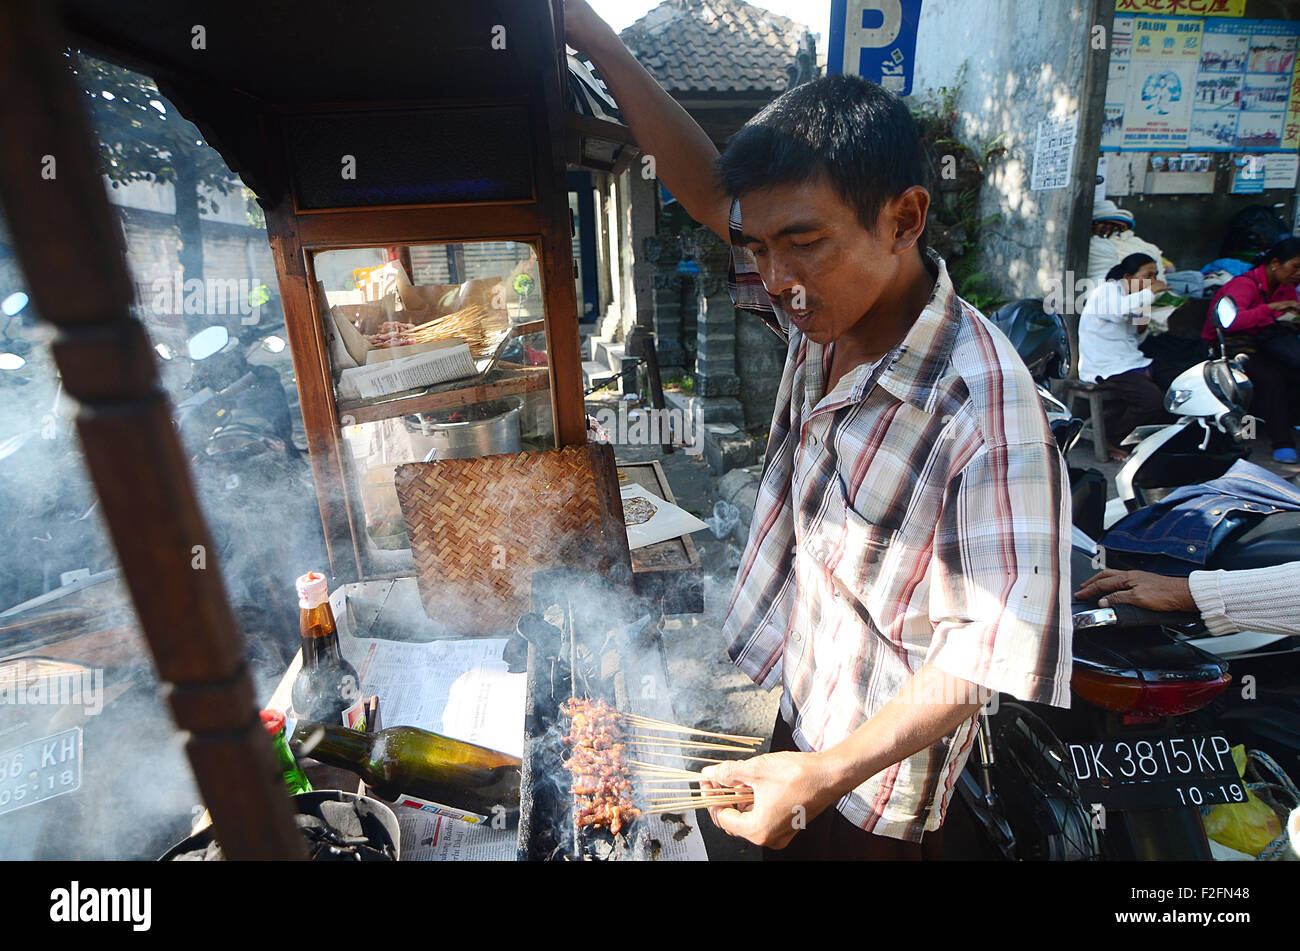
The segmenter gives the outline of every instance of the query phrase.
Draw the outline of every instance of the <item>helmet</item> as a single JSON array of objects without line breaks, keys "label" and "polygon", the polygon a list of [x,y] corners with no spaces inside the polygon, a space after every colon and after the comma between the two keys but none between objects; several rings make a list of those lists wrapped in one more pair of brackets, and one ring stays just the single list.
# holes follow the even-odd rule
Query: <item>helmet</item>
[{"label": "helmet", "polygon": [[1063,379],[1068,376],[1072,365],[1072,349],[1068,332],[1061,315],[1045,311],[1041,299],[1022,299],[1011,302],[989,315],[989,319],[1008,337],[1037,382],[1042,382],[1051,377]]}]

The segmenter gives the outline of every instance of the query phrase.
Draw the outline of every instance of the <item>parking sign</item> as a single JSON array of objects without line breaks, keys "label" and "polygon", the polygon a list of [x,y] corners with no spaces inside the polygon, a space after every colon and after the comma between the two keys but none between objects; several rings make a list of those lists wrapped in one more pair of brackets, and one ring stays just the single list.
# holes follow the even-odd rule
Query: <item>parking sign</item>
[{"label": "parking sign", "polygon": [[922,0],[832,0],[827,72],[860,75],[901,96],[910,94],[914,75],[917,28]]}]

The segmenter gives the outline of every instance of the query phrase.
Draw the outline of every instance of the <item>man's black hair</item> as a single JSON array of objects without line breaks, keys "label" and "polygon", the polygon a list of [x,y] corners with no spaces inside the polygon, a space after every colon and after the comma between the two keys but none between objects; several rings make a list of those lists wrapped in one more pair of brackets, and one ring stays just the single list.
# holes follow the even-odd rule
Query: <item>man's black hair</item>
[{"label": "man's black hair", "polygon": [[901,99],[871,81],[848,75],[832,75],[798,86],[770,103],[731,138],[716,165],[717,181],[733,199],[758,188],[802,183],[825,173],[838,195],[856,211],[863,227],[874,232],[883,204],[912,186],[923,184],[921,143],[915,121]]}]

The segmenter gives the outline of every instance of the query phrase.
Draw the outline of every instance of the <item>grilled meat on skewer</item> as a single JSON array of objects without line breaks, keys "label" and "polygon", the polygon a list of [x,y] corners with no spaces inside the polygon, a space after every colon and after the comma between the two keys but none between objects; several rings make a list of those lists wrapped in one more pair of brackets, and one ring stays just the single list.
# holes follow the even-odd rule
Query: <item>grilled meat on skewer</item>
[{"label": "grilled meat on skewer", "polygon": [[571,728],[563,740],[573,751],[564,765],[572,774],[571,790],[575,801],[575,822],[578,827],[603,827],[616,835],[642,812],[633,805],[632,788],[624,761],[625,742],[616,711],[603,701],[571,698],[561,706],[561,712],[571,718]]}]

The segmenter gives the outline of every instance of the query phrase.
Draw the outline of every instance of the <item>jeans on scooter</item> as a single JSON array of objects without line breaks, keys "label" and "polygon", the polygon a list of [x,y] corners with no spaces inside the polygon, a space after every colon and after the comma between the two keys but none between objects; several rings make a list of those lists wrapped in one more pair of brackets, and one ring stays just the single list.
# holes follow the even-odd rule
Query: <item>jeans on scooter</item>
[{"label": "jeans on scooter", "polygon": [[1130,514],[1115,524],[1104,537],[1105,549],[1155,558],[1143,566],[1146,570],[1183,577],[1204,566],[1219,541],[1232,531],[1234,519],[1286,511],[1300,511],[1300,488],[1265,469],[1239,459],[1224,476],[1200,484],[1180,487],[1158,502]]}]

